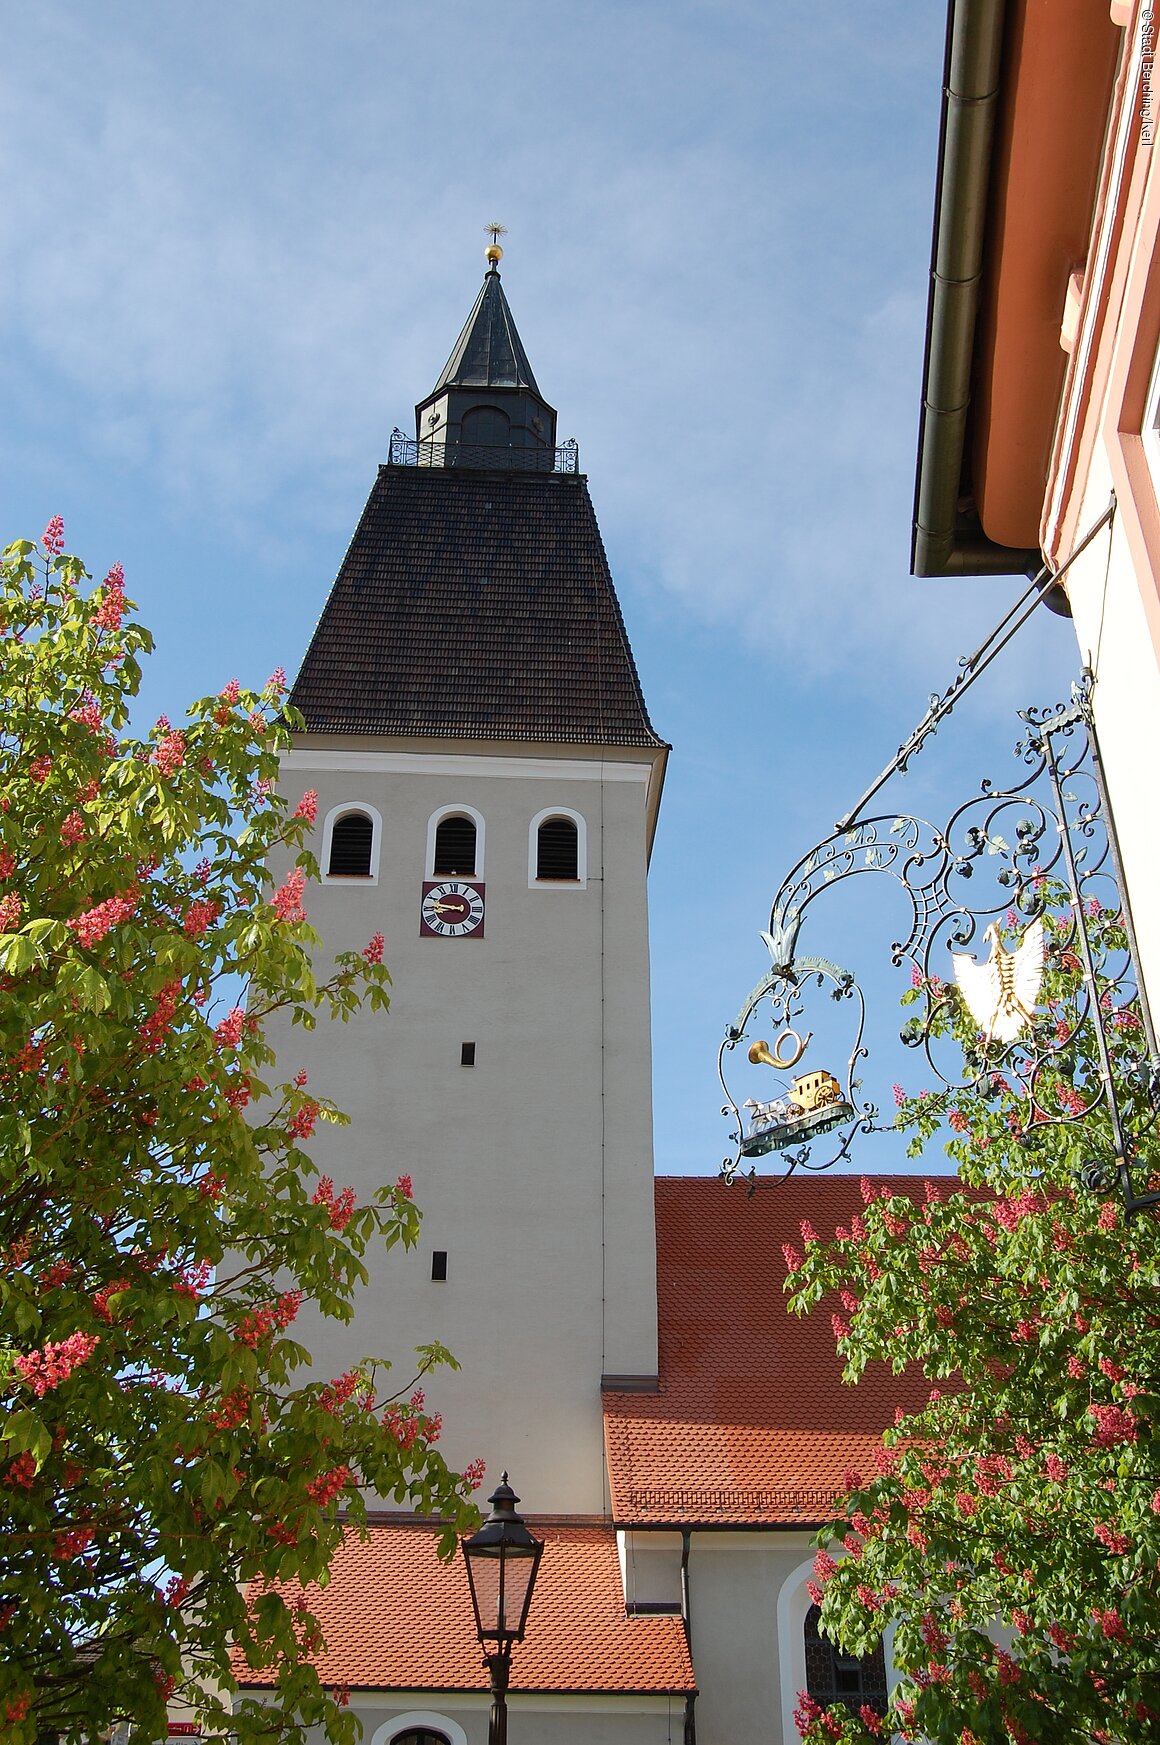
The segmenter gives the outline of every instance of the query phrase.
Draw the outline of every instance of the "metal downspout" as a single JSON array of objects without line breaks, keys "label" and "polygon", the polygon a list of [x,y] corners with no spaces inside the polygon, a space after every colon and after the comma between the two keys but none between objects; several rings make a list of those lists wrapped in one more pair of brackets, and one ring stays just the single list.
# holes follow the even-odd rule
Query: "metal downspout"
[{"label": "metal downspout", "polygon": [[1005,0],[952,0],[949,16],[930,281],[930,291],[911,566],[916,576],[956,573],[1011,573],[1011,558],[981,539],[955,551],[955,531],[971,384],[970,375],[979,296],[993,140],[998,103]]},{"label": "metal downspout", "polygon": [[[685,1526],[682,1531],[681,1583],[681,1609],[687,1647],[692,1660],[692,1637],[689,1574],[689,1563],[691,1548],[691,1529]],[[684,1745],[696,1745],[696,1725],[695,1714],[696,1690],[686,1694],[684,1724]]]}]

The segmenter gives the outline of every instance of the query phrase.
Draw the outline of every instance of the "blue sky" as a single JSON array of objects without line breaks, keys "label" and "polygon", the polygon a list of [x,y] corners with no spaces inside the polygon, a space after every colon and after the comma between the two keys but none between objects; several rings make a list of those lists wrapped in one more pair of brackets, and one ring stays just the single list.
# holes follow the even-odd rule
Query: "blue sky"
[{"label": "blue sky", "polygon": [[[225,682],[296,667],[395,425],[409,429],[475,298],[487,220],[506,223],[504,285],[541,386],[580,447],[655,724],[675,745],[651,880],[658,1169],[712,1173],[726,1148],[714,1067],[720,1033],[768,962],[758,936],[780,877],[855,799],[1019,586],[1016,581],[916,582],[906,574],[942,60],[941,8],[883,0],[841,7],[818,0],[594,0],[565,9],[522,0],[329,0],[41,3],[6,16],[0,276],[4,408],[0,477],[6,538],[37,533],[59,509],[73,548],[100,572],[117,557],[158,643],[142,708],[149,719]],[[982,774],[1005,774],[1018,705],[1064,696],[1077,662],[1069,626],[1042,613],[930,745],[888,804],[943,818]],[[864,895],[809,948],[851,962],[869,985],[873,1075],[888,1101],[896,985],[882,971],[891,919]],[[870,1141],[861,1162],[880,1169],[898,1162],[892,1140]]]}]

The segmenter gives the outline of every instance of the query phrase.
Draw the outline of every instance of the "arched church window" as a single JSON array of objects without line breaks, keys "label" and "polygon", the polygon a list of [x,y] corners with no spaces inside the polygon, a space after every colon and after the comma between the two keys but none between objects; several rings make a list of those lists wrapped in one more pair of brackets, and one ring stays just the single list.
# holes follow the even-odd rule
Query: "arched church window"
[{"label": "arched church window", "polygon": [[564,806],[550,806],[537,813],[530,821],[528,853],[528,879],[530,887],[565,889],[571,887],[587,888],[587,828],[583,814]]},{"label": "arched church window", "polygon": [[344,813],[334,821],[331,830],[327,872],[328,876],[349,877],[370,877],[372,869],[372,858],[374,827],[371,817],[362,811],[352,810]]},{"label": "arched church window", "polygon": [[854,1713],[865,1705],[884,1717],[887,1707],[887,1684],[884,1654],[881,1642],[870,1654],[859,1657],[846,1654],[819,1632],[820,1608],[813,1604],[806,1615],[804,1627],[807,1693],[822,1705],[842,1702]]},{"label": "arched church window", "polygon": [[537,834],[536,878],[540,880],[555,880],[576,881],[578,877],[578,833],[575,821],[567,817],[546,818],[540,825]]},{"label": "arched church window", "polygon": [[464,444],[484,446],[508,446],[511,421],[501,408],[485,405],[471,408],[464,413],[461,426],[461,439]]},{"label": "arched church window", "polygon": [[454,814],[441,819],[436,827],[432,873],[436,877],[451,875],[473,877],[476,872],[476,847],[477,839],[476,824],[470,817]]},{"label": "arched church window", "polygon": [[376,1727],[367,1745],[469,1745],[467,1733],[458,1722],[436,1711],[412,1710],[397,1715]]}]

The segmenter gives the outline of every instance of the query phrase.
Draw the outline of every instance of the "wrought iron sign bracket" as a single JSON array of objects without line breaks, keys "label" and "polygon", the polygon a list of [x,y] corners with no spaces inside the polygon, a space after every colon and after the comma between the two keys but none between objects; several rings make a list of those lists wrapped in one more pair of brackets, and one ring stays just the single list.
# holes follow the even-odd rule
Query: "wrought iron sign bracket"
[{"label": "wrought iron sign bracket", "polygon": [[[1065,1126],[1079,1138],[1080,1180],[1094,1192],[1120,1190],[1128,1214],[1160,1204],[1160,1162],[1156,1150],[1160,1095],[1160,1053],[1143,983],[1092,715],[1090,675],[1075,689],[1070,704],[1019,712],[1025,731],[1015,749],[1022,766],[1018,782],[1003,788],[986,779],[940,829],[912,814],[860,817],[867,802],[923,743],[982,665],[972,656],[969,676],[937,701],[888,769],[834,831],[796,864],[775,895],[764,940],[772,963],[726,1031],[717,1062],[735,1149],[721,1167],[726,1181],[772,1151],[784,1154],[787,1176],[799,1169],[824,1170],[849,1157],[856,1136],[883,1129],[857,1075],[868,1058],[865,999],[853,974],[822,957],[798,955],[797,944],[808,912],[818,897],[860,874],[888,874],[908,901],[910,916],[888,953],[894,967],[911,966],[911,1000],[921,1009],[903,1025],[902,1041],[922,1054],[937,1090],[981,1093],[1000,1083],[1016,1101],[1019,1138],[1031,1147]],[[852,1005],[852,1042],[843,1077],[807,1065],[809,996],[815,986]],[[735,1089],[738,1044],[768,1025],[774,1041],[759,1037],[749,1046],[748,1061],[797,1074],[780,1096],[754,1096]],[[1083,544],[1110,522],[1113,504]]]},{"label": "wrought iron sign bracket", "polygon": [[874,797],[895,773],[905,773],[911,759],[919,752],[967,691],[1040,606],[1059,585],[1070,568],[1088,548],[1103,529],[1112,525],[1116,511],[1116,495],[1112,490],[1106,509],[1078,543],[1065,563],[1055,572],[1044,564],[1024,592],[971,655],[960,657],[958,674],[941,695],[931,695],[926,713],[896,754],[854,806],[835,826],[837,832],[848,830]]}]

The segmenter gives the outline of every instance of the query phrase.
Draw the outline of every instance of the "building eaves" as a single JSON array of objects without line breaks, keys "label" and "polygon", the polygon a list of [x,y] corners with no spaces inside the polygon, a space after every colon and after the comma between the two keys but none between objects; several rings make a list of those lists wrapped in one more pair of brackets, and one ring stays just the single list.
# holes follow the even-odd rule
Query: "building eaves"
[{"label": "building eaves", "polygon": [[922,397],[912,529],[911,573],[921,577],[1035,573],[1041,564],[1039,551],[1001,546],[987,537],[971,504],[970,481],[964,477],[975,337],[983,270],[988,198],[996,120],[1001,91],[1003,34],[1006,0],[949,0],[924,358]]},{"label": "building eaves", "polygon": [[[944,79],[912,540],[912,570],[916,575],[1036,574],[1041,566],[1041,522],[1050,452],[1067,366],[1059,329],[1070,276],[1087,254],[1109,108],[1125,33],[1106,10],[1082,0],[949,0]],[[1060,595],[1047,602],[1066,610]]]}]

